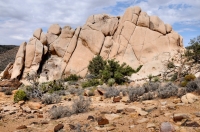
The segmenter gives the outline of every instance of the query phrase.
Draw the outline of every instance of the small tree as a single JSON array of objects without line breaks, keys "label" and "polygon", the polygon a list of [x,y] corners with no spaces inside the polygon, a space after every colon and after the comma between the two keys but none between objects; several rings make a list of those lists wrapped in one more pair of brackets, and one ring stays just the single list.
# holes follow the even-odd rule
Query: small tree
[{"label": "small tree", "polygon": [[200,36],[196,36],[198,37],[191,39],[189,43],[191,45],[185,48],[187,49],[187,50],[185,54],[186,56],[192,59],[196,62],[200,63]]},{"label": "small tree", "polygon": [[99,76],[100,70],[101,72],[104,68],[106,64],[106,60],[105,62],[102,57],[99,55],[96,56],[96,57],[92,59],[89,63],[88,69],[90,73],[97,76],[98,74]]}]

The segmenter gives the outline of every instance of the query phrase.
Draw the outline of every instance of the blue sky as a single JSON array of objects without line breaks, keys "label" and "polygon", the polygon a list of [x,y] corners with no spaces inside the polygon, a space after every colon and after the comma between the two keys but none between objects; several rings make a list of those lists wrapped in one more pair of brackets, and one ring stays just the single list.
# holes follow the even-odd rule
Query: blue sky
[{"label": "blue sky", "polygon": [[104,13],[109,14],[115,16],[123,15],[125,9],[131,6],[141,6],[142,10],[146,12],[150,15],[156,15],[160,17],[164,22],[172,25],[173,29],[181,35],[184,39],[184,45],[187,46],[189,42],[189,40],[199,35],[200,35],[200,0],[72,0],[25,0],[25,1],[19,0],[2,0],[0,3],[0,44],[9,44],[20,45],[24,41],[28,41],[32,35],[35,29],[42,28],[45,33],[52,23],[57,23],[62,26],[68,25],[74,28],[78,26],[82,26],[90,15],[95,14],[100,14]]}]

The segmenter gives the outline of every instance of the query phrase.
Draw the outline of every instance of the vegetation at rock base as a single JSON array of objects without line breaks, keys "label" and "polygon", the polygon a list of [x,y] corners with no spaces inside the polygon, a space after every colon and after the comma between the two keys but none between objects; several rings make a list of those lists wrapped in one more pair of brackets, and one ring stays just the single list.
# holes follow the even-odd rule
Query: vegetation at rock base
[{"label": "vegetation at rock base", "polygon": [[104,70],[105,64],[106,66],[106,61],[104,61],[102,57],[99,55],[96,56],[96,57],[92,59],[89,63],[88,69],[91,75],[92,74],[98,76],[100,73],[100,71]]},{"label": "vegetation at rock base", "polygon": [[196,77],[194,76],[196,75],[190,74],[188,76],[187,74],[181,82],[180,85],[182,87],[186,87],[186,86],[190,81],[194,81]]},{"label": "vegetation at rock base", "polygon": [[[120,65],[119,62],[113,59],[111,60],[104,61],[102,57],[98,55],[99,56],[97,56],[91,60],[89,64],[88,69],[90,73],[96,76],[104,82],[107,83],[109,83],[109,85],[113,85],[114,83],[114,82],[118,84],[122,84],[127,81],[126,76],[130,76],[132,73],[136,73],[140,70],[142,66],[140,66],[135,70],[133,69],[129,66],[124,63]],[[110,78],[110,82],[109,80]]]},{"label": "vegetation at rock base", "polygon": [[75,75],[77,74],[72,74],[67,77],[63,79],[65,80],[63,81],[78,81],[79,77],[80,78],[82,77]]},{"label": "vegetation at rock base", "polygon": [[193,59],[195,63],[200,63],[200,36],[196,36],[198,37],[191,39],[189,43],[191,45],[187,47],[185,48],[187,49],[185,54],[189,59]]},{"label": "vegetation at rock base", "polygon": [[23,100],[27,100],[27,96],[25,91],[21,90],[19,90],[15,93],[14,98],[14,102],[18,102]]},{"label": "vegetation at rock base", "polygon": [[71,108],[68,106],[53,106],[50,110],[49,112],[51,116],[51,119],[59,119],[59,118],[71,116],[71,115],[81,113],[88,111],[91,103],[90,99],[86,98],[82,96],[77,97],[79,98],[73,100],[73,103]]},{"label": "vegetation at rock base", "polygon": [[87,81],[82,83],[82,87],[84,88],[94,86],[102,85],[104,83],[99,79],[91,79],[87,80]]}]

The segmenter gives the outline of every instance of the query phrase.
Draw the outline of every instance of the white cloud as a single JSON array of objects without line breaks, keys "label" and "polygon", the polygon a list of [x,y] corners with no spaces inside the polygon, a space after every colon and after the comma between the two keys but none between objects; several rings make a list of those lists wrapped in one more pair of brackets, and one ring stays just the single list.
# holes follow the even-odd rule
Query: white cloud
[{"label": "white cloud", "polygon": [[150,15],[158,15],[164,22],[172,24],[176,23],[180,23],[188,25],[196,24],[200,24],[200,15],[197,13],[200,12],[200,0],[147,0],[143,1],[139,0],[80,0],[43,0],[24,0],[26,1],[18,0],[8,0],[0,2],[0,44],[19,44],[23,41],[28,41],[34,30],[38,28],[42,28],[46,31],[51,24],[56,23],[62,26],[69,25],[75,28],[75,27],[83,25],[89,16],[93,14],[104,13],[115,15],[122,15],[125,9],[129,6],[138,5],[145,11]]}]

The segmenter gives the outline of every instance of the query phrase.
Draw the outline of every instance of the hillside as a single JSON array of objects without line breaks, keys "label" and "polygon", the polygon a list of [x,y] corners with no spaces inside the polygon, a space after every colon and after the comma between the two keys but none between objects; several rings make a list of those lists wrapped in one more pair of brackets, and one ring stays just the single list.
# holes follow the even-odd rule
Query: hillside
[{"label": "hillside", "polygon": [[8,63],[13,62],[15,61],[15,57],[17,52],[19,48],[18,46],[12,45],[0,45],[0,71],[3,71],[7,65]]}]

